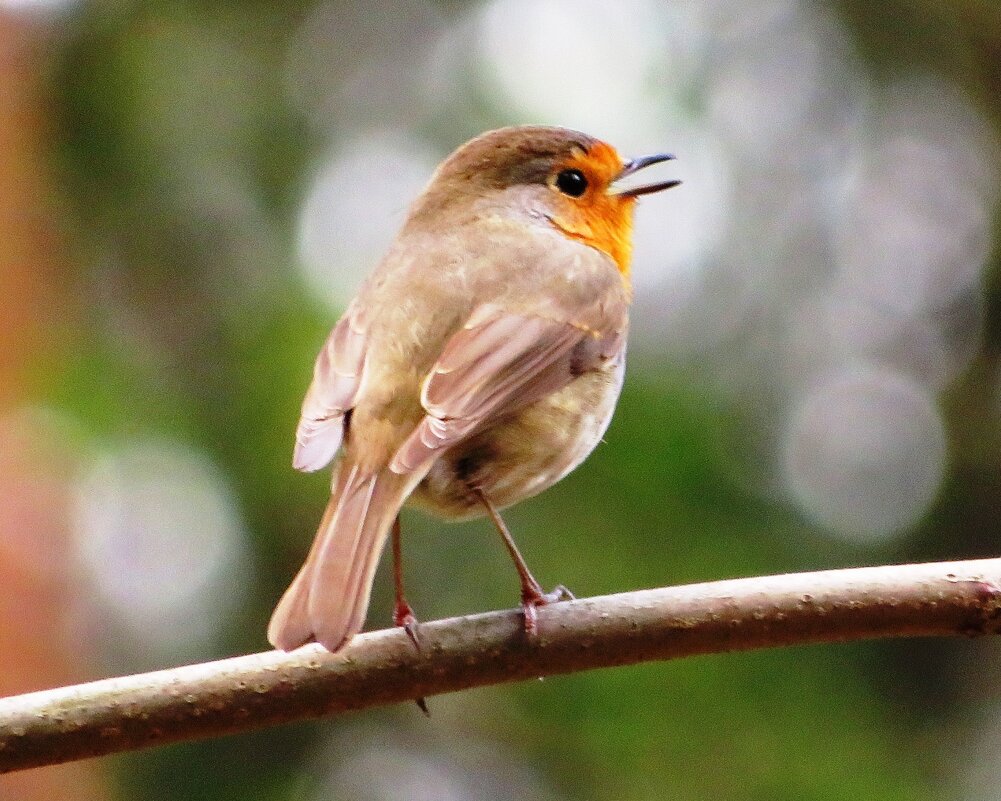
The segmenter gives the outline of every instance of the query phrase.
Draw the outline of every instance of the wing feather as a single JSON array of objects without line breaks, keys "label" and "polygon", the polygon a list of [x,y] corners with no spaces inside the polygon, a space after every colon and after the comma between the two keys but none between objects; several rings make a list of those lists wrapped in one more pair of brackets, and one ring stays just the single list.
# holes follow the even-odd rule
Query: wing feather
[{"label": "wing feather", "polygon": [[486,305],[477,309],[467,324],[450,339],[424,383],[421,400],[427,414],[396,453],[389,469],[397,473],[411,472],[489,423],[565,386],[582,372],[617,356],[624,345],[624,334],[618,331],[598,332],[567,322],[543,317],[508,313],[496,306]]},{"label": "wing feather", "polygon": [[353,303],[332,330],[316,359],[312,382],[304,398],[300,420],[297,428],[293,464],[296,469],[310,472],[320,469],[331,461],[341,445],[344,428],[344,416],[355,404],[363,379],[368,341],[365,321],[359,304]]}]

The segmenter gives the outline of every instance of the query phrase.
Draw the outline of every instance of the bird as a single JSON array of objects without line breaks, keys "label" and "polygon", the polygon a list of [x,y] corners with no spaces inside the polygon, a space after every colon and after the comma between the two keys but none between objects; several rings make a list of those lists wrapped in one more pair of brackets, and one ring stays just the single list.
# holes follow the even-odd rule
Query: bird
[{"label": "bird", "polygon": [[489,516],[498,530],[518,570],[525,632],[537,633],[537,607],[572,596],[562,585],[548,594],[530,572],[502,518],[501,509],[546,490],[583,462],[602,438],[610,422],[623,382],[628,324],[633,213],[638,197],[679,185],[678,179],[628,186],[620,182],[644,168],[675,158],[666,152],[627,160],[608,142],[562,127],[523,125],[488,131],[461,145],[439,165],[410,208],[394,241],[331,331],[318,354],[296,432],[293,466],[308,473],[334,462],[330,498],[305,561],[276,606],[267,631],[272,646],[286,652],[313,641],[337,653],[364,627],[376,566],[392,534],[396,599],[393,618],[420,649],[416,619],[403,593],[400,512],[405,503],[450,521]]}]

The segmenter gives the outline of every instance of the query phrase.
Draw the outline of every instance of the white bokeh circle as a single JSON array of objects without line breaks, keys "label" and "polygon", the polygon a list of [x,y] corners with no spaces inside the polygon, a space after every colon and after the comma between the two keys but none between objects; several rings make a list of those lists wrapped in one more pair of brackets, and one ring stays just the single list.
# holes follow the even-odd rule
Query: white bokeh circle
[{"label": "white bokeh circle", "polygon": [[408,206],[425,186],[439,158],[415,138],[386,132],[372,132],[343,144],[318,169],[301,211],[298,232],[300,263],[307,282],[316,295],[335,308],[343,308],[386,251],[404,219]]},{"label": "white bokeh circle", "polygon": [[879,538],[901,532],[919,520],[934,499],[946,467],[946,436],[941,418],[930,391],[892,369],[872,365],[849,367],[820,381],[792,410],[782,445],[784,483],[799,508],[811,519],[845,536]]},{"label": "white bokeh circle", "polygon": [[78,564],[109,619],[116,621],[132,640],[153,651],[171,651],[199,646],[214,636],[243,595],[239,588],[248,586],[245,575],[237,579],[238,568],[247,567],[247,542],[235,500],[219,471],[204,456],[170,441],[132,440],[100,453],[82,473],[76,483],[73,510],[73,528]]}]

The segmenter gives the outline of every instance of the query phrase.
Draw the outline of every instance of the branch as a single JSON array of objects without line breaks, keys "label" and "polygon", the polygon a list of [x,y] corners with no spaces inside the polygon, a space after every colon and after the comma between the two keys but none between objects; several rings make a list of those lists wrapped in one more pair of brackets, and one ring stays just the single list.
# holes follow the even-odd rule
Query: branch
[{"label": "branch", "polygon": [[559,603],[539,609],[539,637],[528,640],[517,611],[496,612],[421,624],[422,651],[418,653],[400,628],[357,636],[345,650],[333,655],[312,644],[291,653],[269,652],[0,699],[0,772],[249,730],[475,687],[596,668],[728,651],[884,637],[996,634],[1001,630],[1001,559],[865,568],[742,579],[651,590]]}]

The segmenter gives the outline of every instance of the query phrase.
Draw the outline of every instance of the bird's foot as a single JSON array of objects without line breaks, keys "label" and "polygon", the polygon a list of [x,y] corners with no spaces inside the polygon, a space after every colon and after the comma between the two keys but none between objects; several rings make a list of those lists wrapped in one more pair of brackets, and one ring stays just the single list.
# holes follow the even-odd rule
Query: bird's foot
[{"label": "bird's foot", "polygon": [[[411,607],[404,599],[400,598],[396,602],[393,615],[394,626],[402,627],[419,654],[422,650],[418,632],[418,622]],[[417,706],[426,717],[430,718],[431,714],[425,698],[419,697],[413,700]]]},{"label": "bird's foot", "polygon": [[402,627],[415,648],[419,653],[422,650],[418,632],[418,621],[413,612],[412,608],[404,599],[400,598],[396,602],[394,609],[393,617],[394,625],[398,627]]},{"label": "bird's foot", "polygon": [[543,593],[539,587],[531,588],[525,588],[522,593],[522,603],[524,626],[525,631],[528,636],[534,638],[538,632],[538,618],[537,611],[538,607],[567,600],[575,600],[573,593],[563,585],[558,585],[548,593]]}]

